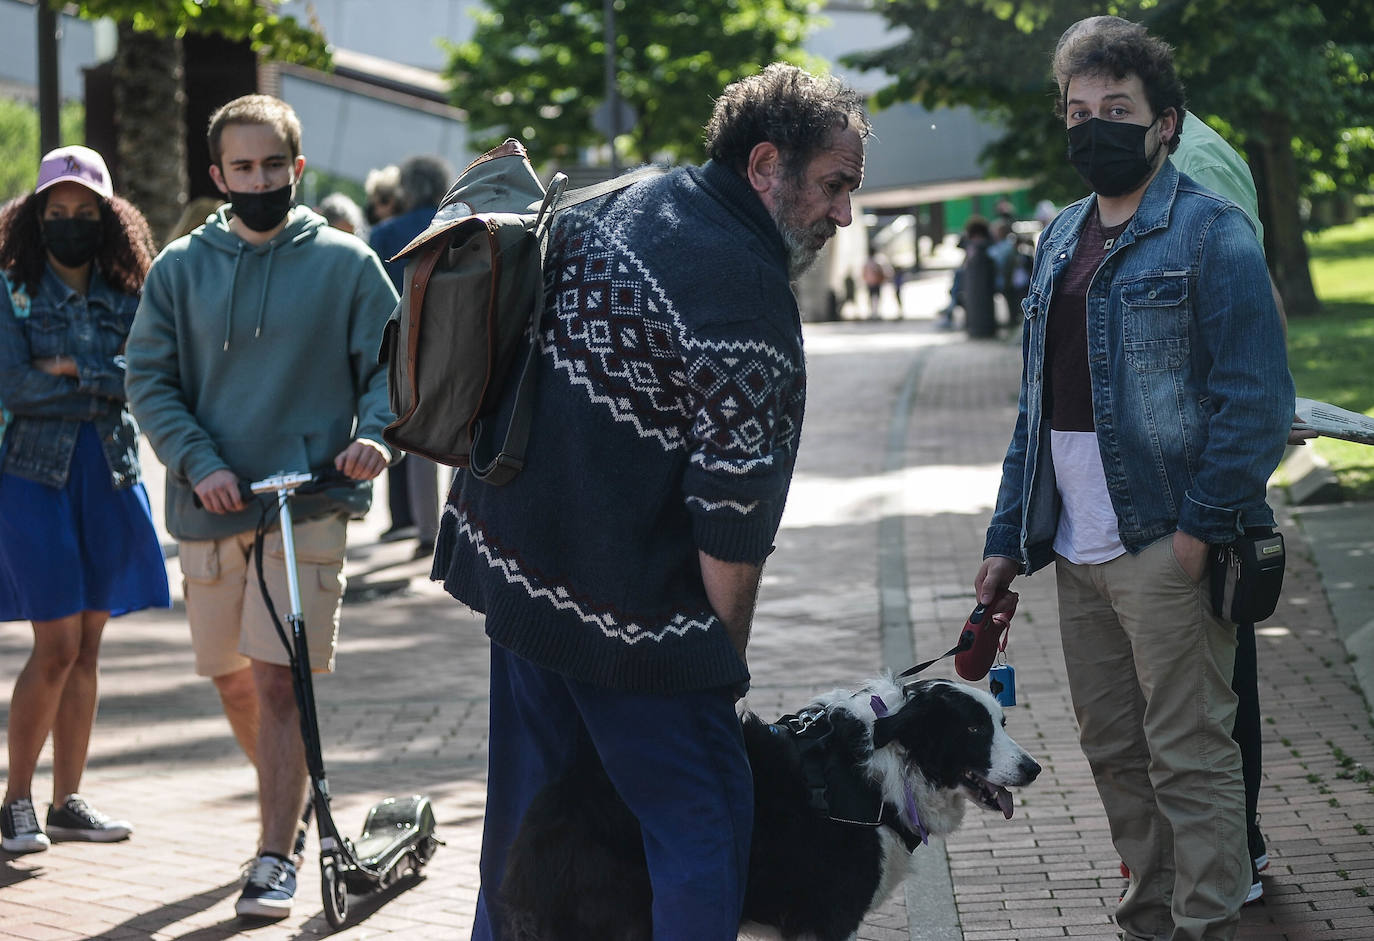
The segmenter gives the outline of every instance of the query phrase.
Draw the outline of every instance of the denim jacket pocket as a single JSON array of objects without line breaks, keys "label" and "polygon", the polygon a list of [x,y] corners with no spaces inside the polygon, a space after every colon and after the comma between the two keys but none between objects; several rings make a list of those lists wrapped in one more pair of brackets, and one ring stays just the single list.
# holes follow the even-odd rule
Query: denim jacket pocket
[{"label": "denim jacket pocket", "polygon": [[66,340],[69,327],[65,319],[34,308],[25,325],[29,346],[30,359],[44,359],[66,354],[68,350]]},{"label": "denim jacket pocket", "polygon": [[101,337],[101,353],[112,357],[123,349],[128,334],[131,326],[132,317],[123,312],[102,310],[99,314],[97,321]]},{"label": "denim jacket pocket", "polygon": [[1137,371],[1174,369],[1184,364],[1189,354],[1189,327],[1191,319],[1187,272],[1164,272],[1124,283],[1120,289],[1123,308],[1123,348],[1127,363]]}]

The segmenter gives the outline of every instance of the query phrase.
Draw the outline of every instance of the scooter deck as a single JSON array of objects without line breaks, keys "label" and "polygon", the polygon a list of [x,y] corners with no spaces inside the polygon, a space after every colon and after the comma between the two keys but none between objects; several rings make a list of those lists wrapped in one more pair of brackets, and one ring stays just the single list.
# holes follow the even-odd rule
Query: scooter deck
[{"label": "scooter deck", "polygon": [[364,891],[391,883],[396,866],[409,858],[411,867],[418,870],[432,855],[439,841],[434,837],[435,817],[428,797],[421,795],[386,798],[369,809],[360,837],[352,845],[360,869],[347,872],[347,881],[353,891]]}]

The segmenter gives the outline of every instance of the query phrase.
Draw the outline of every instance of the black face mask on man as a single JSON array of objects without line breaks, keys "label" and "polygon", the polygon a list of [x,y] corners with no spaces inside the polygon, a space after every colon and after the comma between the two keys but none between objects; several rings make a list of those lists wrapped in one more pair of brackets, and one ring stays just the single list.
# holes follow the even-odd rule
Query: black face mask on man
[{"label": "black face mask on man", "polygon": [[1125,122],[1104,120],[1094,117],[1068,128],[1067,159],[1087,185],[1100,196],[1117,197],[1132,192],[1144,183],[1151,172],[1163,141],[1158,143],[1153,154],[1145,155],[1145,141],[1149,130],[1159,119],[1146,126]]},{"label": "black face mask on man", "polygon": [[92,260],[99,251],[103,242],[103,226],[100,218],[50,218],[42,221],[43,240],[48,251],[63,265],[70,268],[79,268]]},{"label": "black face mask on man", "polygon": [[258,193],[228,191],[232,213],[241,220],[246,227],[255,232],[265,232],[271,230],[281,223],[291,208],[293,195],[293,184],[289,183],[277,189]]}]

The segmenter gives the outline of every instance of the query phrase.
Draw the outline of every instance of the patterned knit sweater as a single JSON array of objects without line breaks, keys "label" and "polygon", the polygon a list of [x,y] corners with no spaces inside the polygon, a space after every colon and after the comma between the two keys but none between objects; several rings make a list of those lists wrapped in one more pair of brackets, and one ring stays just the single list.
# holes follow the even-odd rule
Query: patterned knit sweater
[{"label": "patterned knit sweater", "polygon": [[[446,506],[432,574],[453,596],[484,615],[490,640],[550,670],[603,687],[665,693],[739,685],[749,677],[705,595],[697,550],[724,561],[760,563],[771,550],[792,476],[805,399],[805,373],[799,313],[787,279],[785,247],[768,212],[746,181],[725,167],[709,162],[704,167],[680,169],[559,215],[545,265],[546,303],[538,338],[540,348],[534,418],[524,471],[505,487],[491,487],[460,471]],[[504,428],[511,404],[509,396],[493,427]]]}]

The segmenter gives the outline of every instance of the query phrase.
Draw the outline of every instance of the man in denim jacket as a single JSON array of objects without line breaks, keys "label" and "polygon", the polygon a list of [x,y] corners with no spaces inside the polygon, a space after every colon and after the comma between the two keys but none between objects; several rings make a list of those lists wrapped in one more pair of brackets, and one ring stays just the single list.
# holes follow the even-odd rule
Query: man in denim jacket
[{"label": "man in denim jacket", "polygon": [[1018,416],[974,589],[985,604],[1015,577],[1055,561],[1065,662],[1083,747],[1109,819],[1114,844],[1132,877],[1115,917],[1126,938],[1231,938],[1250,884],[1240,752],[1231,737],[1237,700],[1230,686],[1236,644],[1235,625],[1214,615],[1205,575],[1208,546],[1229,542],[1246,527],[1273,524],[1265,486],[1283,451],[1294,406],[1282,328],[1255,233],[1241,209],[1177,172],[1168,159],[1183,129],[1184,98],[1168,46],[1132,23],[1117,28],[1086,31],[1060,46],[1054,63],[1072,163],[1095,193],[1060,212],[1041,237],[1024,312],[1024,368]]}]

